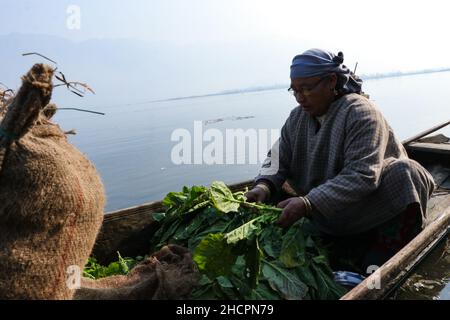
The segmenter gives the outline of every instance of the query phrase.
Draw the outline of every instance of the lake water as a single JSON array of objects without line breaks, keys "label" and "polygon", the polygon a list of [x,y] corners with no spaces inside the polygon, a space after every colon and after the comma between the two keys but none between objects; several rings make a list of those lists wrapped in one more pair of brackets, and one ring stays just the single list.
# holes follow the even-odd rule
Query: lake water
[{"label": "lake water", "polygon": [[450,238],[447,237],[436,247],[412,273],[400,287],[396,291],[393,297],[398,300],[425,299],[442,300],[450,300]]},{"label": "lake water", "polygon": [[[172,141],[171,136],[175,129],[187,129],[194,140],[194,121],[205,121],[222,118],[224,121],[202,125],[203,132],[213,128],[218,129],[224,133],[226,129],[280,129],[290,112],[296,105],[294,98],[285,90],[281,90],[255,92],[153,103],[133,104],[134,100],[119,96],[117,101],[124,101],[124,106],[118,103],[114,106],[89,106],[90,109],[105,112],[106,116],[70,111],[60,111],[54,118],[64,130],[75,128],[78,134],[70,137],[71,141],[94,162],[104,182],[107,197],[106,212],[161,199],[170,191],[178,191],[185,185],[207,185],[214,180],[221,180],[227,183],[233,183],[253,178],[258,172],[261,163],[249,163],[248,158],[245,164],[220,164],[209,165],[205,164],[176,165],[171,158],[172,149],[177,145],[179,140]],[[450,119],[450,73],[446,72],[366,81],[363,87],[365,91],[381,110],[400,139],[405,139],[446,120]],[[192,160],[202,154],[201,150],[192,150]],[[258,153],[265,153],[268,147],[258,147]],[[244,160],[242,154],[237,154],[237,159]],[[450,136],[450,127],[443,132]],[[205,141],[203,145],[204,149],[209,143]],[[233,152],[226,148],[227,153]]]}]

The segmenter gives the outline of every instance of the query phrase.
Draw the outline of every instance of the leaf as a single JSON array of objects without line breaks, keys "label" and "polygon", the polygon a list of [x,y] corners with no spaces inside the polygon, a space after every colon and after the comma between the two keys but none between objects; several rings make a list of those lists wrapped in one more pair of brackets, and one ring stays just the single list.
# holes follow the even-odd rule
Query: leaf
[{"label": "leaf", "polygon": [[315,248],[316,245],[314,241],[311,236],[308,236],[306,240],[305,246],[308,248]]},{"label": "leaf", "polygon": [[107,267],[98,264],[95,258],[89,258],[83,273],[89,276],[90,278],[97,279],[103,278],[108,276],[124,274],[120,265],[119,262],[114,262],[110,263]]},{"label": "leaf", "polygon": [[316,264],[322,264],[326,266],[328,265],[328,263],[327,259],[324,255],[321,255],[314,257],[313,260]]},{"label": "leaf", "polygon": [[289,229],[283,239],[280,256],[280,261],[288,268],[292,268],[304,265],[306,260],[305,253],[305,241],[301,227],[302,225],[300,220],[293,225]]},{"label": "leaf", "polygon": [[162,201],[163,205],[168,208],[168,211],[181,207],[186,201],[188,199],[187,195],[183,192],[169,192],[166,196]]},{"label": "leaf", "polygon": [[160,242],[156,245],[156,249],[159,249],[165,245],[168,244],[168,240],[176,233],[182,222],[182,220],[177,220],[169,226],[166,230],[165,229],[161,229],[161,231],[165,231],[160,237]]},{"label": "leaf", "polygon": [[238,294],[235,298],[243,299],[251,294],[252,290],[249,285],[249,283],[243,276],[246,271],[246,263],[244,255],[238,256],[234,265],[232,268],[232,273],[230,277],[230,281],[232,282],[234,286],[237,290]]},{"label": "leaf", "polygon": [[232,267],[236,260],[236,256],[232,254],[232,247],[228,245],[223,235],[224,234],[209,234],[206,238],[201,241],[195,250],[193,255],[193,259],[196,263],[200,271],[206,274],[211,279],[217,278],[219,276],[225,276],[229,275]]},{"label": "leaf", "polygon": [[215,208],[224,213],[235,212],[238,210],[240,205],[238,200],[234,199],[232,192],[229,189],[223,182],[215,181],[211,184],[210,191],[210,197]]},{"label": "leaf", "polygon": [[317,290],[318,286],[315,278],[313,273],[311,272],[309,264],[307,264],[300,267],[296,268],[296,272],[301,281],[306,284],[309,288],[310,289],[309,291]]},{"label": "leaf", "polygon": [[324,263],[321,257],[318,264],[314,262],[311,264],[316,275],[318,286],[318,299],[325,299],[330,300],[330,299],[334,300],[339,298],[346,293],[346,289],[339,284],[334,281],[333,273],[328,264]]},{"label": "leaf", "polygon": [[294,300],[299,300],[303,299],[306,295],[308,291],[308,287],[301,281],[298,278],[293,270],[285,269],[281,266],[275,263],[271,263],[267,261],[263,261],[262,272],[264,276],[267,280],[271,288],[277,291],[283,299]]},{"label": "leaf", "polygon": [[207,227],[195,235],[188,239],[187,245],[190,250],[194,250],[204,238],[210,234],[221,233],[224,231],[227,225],[227,221],[219,221],[211,227]]},{"label": "leaf", "polygon": [[326,277],[323,273],[321,269],[321,268],[316,266],[313,269],[318,286],[316,299],[322,300],[326,300],[330,298],[329,297],[330,290],[327,284],[327,282],[324,276]]},{"label": "leaf", "polygon": [[205,221],[208,217],[207,215],[203,214],[198,214],[194,216],[194,217],[190,222],[190,223],[186,225],[184,229],[181,233],[180,235],[176,236],[176,240],[182,240],[189,239],[195,236],[202,227],[206,224],[207,224],[207,221]]},{"label": "leaf", "polygon": [[184,214],[186,214],[199,210],[199,209],[207,207],[210,203],[210,201],[208,200],[201,202],[193,206],[188,210],[184,211]]},{"label": "leaf", "polygon": [[152,219],[157,222],[160,222],[164,220],[166,215],[166,213],[164,212],[160,213],[153,213],[152,215]]},{"label": "leaf", "polygon": [[219,285],[224,288],[234,288],[233,284],[231,282],[228,278],[223,276],[220,276],[216,278],[216,279]]},{"label": "leaf", "polygon": [[263,254],[259,246],[258,239],[254,238],[245,255],[246,265],[245,273],[246,271],[245,277],[248,281],[251,289],[255,289],[258,284],[260,273],[261,261]]},{"label": "leaf", "polygon": [[127,262],[123,259],[118,250],[117,252],[119,260],[119,263],[121,267],[123,273],[126,274],[128,273],[129,269]]},{"label": "leaf", "polygon": [[115,275],[119,275],[123,274],[122,269],[119,263],[117,262],[112,262],[105,268],[103,268],[100,270],[99,277],[103,278],[104,277]]},{"label": "leaf", "polygon": [[242,191],[238,191],[238,192],[233,193],[233,198],[239,201],[245,202],[246,201],[246,197],[243,195],[247,192]]},{"label": "leaf", "polygon": [[191,294],[191,298],[193,299],[197,299],[202,300],[210,299],[215,296],[214,285],[211,281],[211,283],[194,288]]},{"label": "leaf", "polygon": [[240,241],[245,239],[249,239],[257,233],[255,232],[259,230],[259,227],[255,224],[258,222],[258,218],[255,218],[235,229],[225,235],[225,238],[228,244],[234,244]]},{"label": "leaf", "polygon": [[249,299],[256,300],[280,300],[280,295],[275,291],[264,281],[265,282],[259,282],[259,283],[256,289],[252,291],[250,296]]},{"label": "leaf", "polygon": [[282,229],[273,225],[268,225],[270,226],[265,227],[261,234],[260,238],[260,242],[263,249],[267,255],[275,259],[279,258],[281,252],[282,238]]}]

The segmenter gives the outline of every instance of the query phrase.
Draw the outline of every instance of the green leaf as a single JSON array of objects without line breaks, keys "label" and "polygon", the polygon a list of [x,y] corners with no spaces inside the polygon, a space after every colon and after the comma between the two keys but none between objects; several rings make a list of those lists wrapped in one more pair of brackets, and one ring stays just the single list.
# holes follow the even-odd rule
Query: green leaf
[{"label": "green leaf", "polygon": [[282,234],[282,229],[273,225],[268,225],[270,226],[265,227],[260,236],[261,241],[260,242],[263,249],[267,255],[273,258],[278,259],[280,255],[281,251],[282,239],[283,235]]},{"label": "green leaf", "polygon": [[339,298],[346,293],[346,289],[334,281],[334,278],[331,270],[327,264],[325,264],[319,258],[319,263],[314,262],[311,264],[313,268],[312,268],[316,275],[316,279],[318,284],[318,290],[317,299],[325,300],[334,300]]},{"label": "green leaf", "polygon": [[243,195],[247,192],[242,191],[238,191],[238,192],[233,193],[233,198],[234,198],[239,201],[244,202],[246,201],[246,197]]},{"label": "green leaf", "polygon": [[321,255],[314,257],[313,260],[316,264],[322,264],[326,266],[328,265],[328,261],[326,257],[324,255]]},{"label": "green leaf", "polygon": [[300,280],[308,286],[310,290],[309,291],[317,290],[318,286],[315,278],[313,273],[311,272],[309,264],[306,264],[302,266],[295,269],[298,276]]},{"label": "green leaf", "polygon": [[159,237],[159,243],[155,246],[155,250],[158,250],[169,243],[169,239],[174,236],[177,232],[177,230],[180,226],[182,224],[182,220],[180,219],[179,219],[170,224],[167,229],[163,228],[161,229],[162,235],[158,233],[154,235],[156,236],[152,239],[152,241],[156,241]]},{"label": "green leaf", "polygon": [[117,252],[119,260],[119,264],[121,268],[122,272],[122,273],[127,274],[129,270],[128,264],[127,263],[122,257],[119,252],[118,250]]},{"label": "green leaf", "polygon": [[224,229],[225,229],[227,224],[229,224],[225,221],[221,221],[217,223],[212,227],[209,227],[204,230],[205,231],[197,230],[197,232],[201,232],[194,235],[189,239],[188,240],[187,246],[190,250],[194,250],[205,237],[210,234],[221,233],[223,233]]},{"label": "green leaf", "polygon": [[203,285],[200,285],[194,288],[191,294],[191,298],[193,299],[197,299],[202,300],[211,299],[215,297],[215,294],[214,285],[212,281],[211,283]]},{"label": "green leaf", "polygon": [[316,276],[316,280],[318,285],[317,293],[317,297],[316,298],[320,300],[325,300],[329,299],[329,296],[330,290],[327,283],[326,279],[326,275],[324,275],[320,267],[314,267],[313,269]]},{"label": "green leaf", "polygon": [[251,294],[251,289],[247,280],[243,275],[246,273],[246,261],[244,255],[239,255],[237,258],[232,270],[231,276],[229,278],[232,283],[237,290],[238,294],[235,298],[242,299]]},{"label": "green leaf", "polygon": [[183,243],[183,240],[187,240],[193,237],[197,234],[199,229],[205,226],[205,219],[206,219],[205,215],[200,214],[196,214],[193,219],[188,219],[191,220],[187,223],[184,223],[178,228],[176,232],[172,237],[177,243]]},{"label": "green leaf", "polygon": [[283,239],[280,256],[280,261],[288,268],[292,268],[304,265],[306,260],[305,253],[305,241],[301,227],[302,225],[300,220],[293,225],[289,229]]},{"label": "green leaf", "polygon": [[233,284],[231,282],[228,278],[223,276],[220,276],[216,278],[216,279],[219,285],[224,288],[234,288]]},{"label": "green leaf", "polygon": [[257,233],[255,232],[259,230],[259,228],[256,223],[258,222],[258,218],[255,218],[235,229],[225,235],[225,239],[226,239],[228,244],[234,244],[240,241],[245,239],[249,239]]},{"label": "green leaf", "polygon": [[264,282],[260,281],[256,289],[252,291],[250,296],[249,299],[254,300],[280,300],[280,295],[269,286],[264,280]]},{"label": "green leaf", "polygon": [[239,201],[234,198],[233,194],[226,185],[222,182],[218,181],[214,181],[211,185],[210,190],[210,197],[215,208],[224,213],[235,212],[239,209],[240,204]]},{"label": "green leaf", "polygon": [[225,276],[229,275],[232,267],[236,260],[236,256],[232,254],[232,246],[228,245],[223,235],[224,234],[209,234],[206,238],[201,241],[195,250],[193,255],[193,259],[196,263],[200,271],[206,274],[211,279],[217,278],[219,276]]},{"label": "green leaf", "polygon": [[157,222],[160,222],[164,220],[166,216],[166,213],[164,212],[160,213],[153,213],[152,215],[152,219]]},{"label": "green leaf", "polygon": [[262,272],[264,276],[268,281],[270,287],[278,292],[283,299],[292,300],[300,300],[304,298],[308,292],[308,288],[303,282],[299,280],[295,273],[295,271],[283,268],[282,266],[276,263],[271,263],[267,261],[263,261]]},{"label": "green leaf", "polygon": [[180,192],[169,192],[163,200],[162,204],[167,207],[167,213],[174,217],[179,216],[188,212],[191,212],[207,205],[208,201],[208,193],[206,188],[202,186],[194,186],[191,188],[183,187],[183,190]]},{"label": "green leaf", "polygon": [[111,263],[107,266],[106,267],[99,264],[97,262],[94,258],[89,258],[83,273],[89,277],[94,279],[98,279],[114,275],[120,275],[124,274],[122,270],[122,268],[119,262],[113,262]]},{"label": "green leaf", "polygon": [[162,201],[162,204],[170,210],[171,209],[175,209],[180,207],[185,203],[188,198],[187,194],[182,192],[169,192],[166,196]]},{"label": "green leaf", "polygon": [[259,246],[258,239],[254,238],[245,255],[246,265],[245,276],[247,280],[248,278],[249,285],[251,289],[255,289],[258,284],[260,273],[261,261],[263,254]]},{"label": "green leaf", "polygon": [[315,248],[316,245],[314,241],[311,236],[308,236],[306,240],[305,246],[308,248]]}]

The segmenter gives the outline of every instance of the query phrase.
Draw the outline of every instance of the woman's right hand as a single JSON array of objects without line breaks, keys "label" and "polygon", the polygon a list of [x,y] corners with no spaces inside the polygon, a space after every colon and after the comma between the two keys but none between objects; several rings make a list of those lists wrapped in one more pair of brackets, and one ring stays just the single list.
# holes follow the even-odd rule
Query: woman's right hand
[{"label": "woman's right hand", "polygon": [[266,196],[268,196],[267,192],[263,189],[259,187],[255,187],[243,195],[247,198],[248,203],[249,202],[264,203],[268,197]]}]

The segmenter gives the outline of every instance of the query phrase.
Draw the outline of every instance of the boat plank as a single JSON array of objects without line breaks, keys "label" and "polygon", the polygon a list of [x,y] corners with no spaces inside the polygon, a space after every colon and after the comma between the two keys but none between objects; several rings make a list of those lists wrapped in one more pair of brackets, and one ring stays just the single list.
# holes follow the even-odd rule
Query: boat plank
[{"label": "boat plank", "polygon": [[435,143],[414,142],[414,143],[409,144],[408,147],[410,150],[417,151],[422,151],[436,153],[441,154],[450,155],[450,144],[448,143],[435,144]]}]

